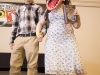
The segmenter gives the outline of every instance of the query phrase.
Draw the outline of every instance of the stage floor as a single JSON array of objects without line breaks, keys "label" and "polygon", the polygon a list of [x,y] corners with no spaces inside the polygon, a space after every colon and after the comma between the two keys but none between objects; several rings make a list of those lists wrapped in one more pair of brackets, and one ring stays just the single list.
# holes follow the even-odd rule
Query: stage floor
[{"label": "stage floor", "polygon": [[[9,71],[0,71],[0,75],[9,75]],[[22,75],[27,75],[27,72],[26,71],[22,71]],[[48,75],[43,73],[42,73],[38,73],[38,75]]]}]

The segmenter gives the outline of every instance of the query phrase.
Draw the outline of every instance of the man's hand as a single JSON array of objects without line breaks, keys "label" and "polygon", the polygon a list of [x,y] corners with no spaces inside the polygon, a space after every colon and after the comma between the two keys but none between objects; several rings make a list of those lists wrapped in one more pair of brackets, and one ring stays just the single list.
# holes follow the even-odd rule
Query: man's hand
[{"label": "man's hand", "polygon": [[40,43],[43,39],[43,33],[39,33],[37,36],[37,39]]},{"label": "man's hand", "polygon": [[10,46],[11,50],[13,50],[14,43],[11,43]]}]

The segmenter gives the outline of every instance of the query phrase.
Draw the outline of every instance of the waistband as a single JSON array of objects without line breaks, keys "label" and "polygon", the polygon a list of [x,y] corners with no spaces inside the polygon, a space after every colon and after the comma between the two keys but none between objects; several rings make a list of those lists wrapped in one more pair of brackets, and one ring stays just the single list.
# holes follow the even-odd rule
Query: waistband
[{"label": "waistband", "polygon": [[18,34],[18,36],[23,37],[35,36],[36,36],[36,33],[30,33],[28,34]]}]

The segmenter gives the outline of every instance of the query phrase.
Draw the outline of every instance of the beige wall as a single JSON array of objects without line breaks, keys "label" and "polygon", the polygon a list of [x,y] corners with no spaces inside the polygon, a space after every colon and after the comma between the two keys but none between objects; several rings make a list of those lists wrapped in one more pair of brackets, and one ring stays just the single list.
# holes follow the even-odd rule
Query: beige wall
[{"label": "beige wall", "polygon": [[[78,6],[77,8],[81,16],[81,20],[82,24],[81,28],[77,30],[75,28],[75,33],[79,48],[80,52],[81,55],[85,66],[88,73],[87,75],[100,75],[100,8],[96,7],[82,7]],[[0,52],[6,52],[10,53],[11,51],[8,44],[9,44],[9,39],[10,35],[11,27],[0,27]],[[38,53],[44,53],[44,47],[45,37],[42,43],[40,43],[40,52]]]},{"label": "beige wall", "polygon": [[99,15],[100,11],[100,8],[86,7],[77,7],[77,9],[78,9],[81,16],[82,24],[81,28],[79,30],[75,30],[75,34],[78,42],[80,52],[82,56],[83,60],[83,61],[85,64],[86,68],[88,72],[88,75],[100,75],[100,58],[99,60],[100,56],[100,13]]}]

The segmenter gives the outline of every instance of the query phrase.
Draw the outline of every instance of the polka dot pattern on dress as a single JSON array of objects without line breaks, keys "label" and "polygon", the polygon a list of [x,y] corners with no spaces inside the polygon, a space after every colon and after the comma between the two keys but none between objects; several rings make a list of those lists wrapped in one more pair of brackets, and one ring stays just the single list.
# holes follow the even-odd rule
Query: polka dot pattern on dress
[{"label": "polka dot pattern on dress", "polygon": [[64,22],[64,17],[62,9],[62,7],[60,8],[56,9],[50,12],[48,18],[49,16],[49,21],[50,21],[48,30],[47,35],[47,37],[45,45],[45,73],[48,74],[74,74],[75,72],[80,73],[86,73],[83,65],[81,61],[81,58],[79,53],[78,48],[74,34],[74,32],[71,24],[67,24],[67,26]]}]

